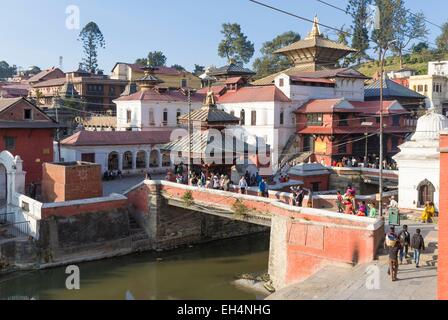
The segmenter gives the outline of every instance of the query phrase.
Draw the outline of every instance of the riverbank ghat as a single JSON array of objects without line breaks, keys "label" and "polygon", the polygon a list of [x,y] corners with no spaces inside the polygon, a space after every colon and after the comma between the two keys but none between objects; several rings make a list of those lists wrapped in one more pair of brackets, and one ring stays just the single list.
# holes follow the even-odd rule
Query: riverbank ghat
[{"label": "riverbank ghat", "polygon": [[269,274],[276,290],[292,283],[303,280],[326,266],[331,265],[367,263],[375,259],[378,248],[381,244],[384,236],[384,224],[382,220],[340,214],[333,212],[319,209],[295,207],[275,198],[265,198],[194,187],[163,181],[146,181],[126,193],[130,202],[135,204],[135,211],[139,213],[147,228],[153,234],[157,234],[155,217],[161,215],[156,211],[158,207],[154,202],[156,198],[163,199],[168,205],[183,208],[191,208],[192,210],[248,223],[271,227]]},{"label": "riverbank ghat", "polygon": [[113,194],[107,197],[74,200],[62,202],[42,203],[19,194],[15,211],[26,215],[27,220],[34,219],[30,229],[31,237],[19,246],[12,240],[8,242],[9,250],[0,243],[1,253],[9,259],[10,264],[26,268],[42,268],[126,254],[141,251],[173,249],[182,246],[241,236],[270,230],[269,272],[273,285],[277,289],[307,278],[327,265],[354,265],[375,260],[377,249],[384,237],[384,224],[382,220],[345,215],[321,209],[293,207],[288,202],[289,194],[271,191],[268,198],[200,188],[160,180],[154,181],[146,180],[121,194]]}]

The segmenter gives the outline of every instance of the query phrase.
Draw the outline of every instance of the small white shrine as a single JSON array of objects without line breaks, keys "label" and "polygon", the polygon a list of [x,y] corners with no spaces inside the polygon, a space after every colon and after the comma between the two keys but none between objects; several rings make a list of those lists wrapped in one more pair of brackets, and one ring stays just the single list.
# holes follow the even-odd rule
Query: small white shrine
[{"label": "small white shrine", "polygon": [[439,140],[440,132],[448,128],[448,118],[438,113],[431,109],[423,116],[419,118],[416,131],[408,141],[398,147],[401,150],[394,158],[398,165],[399,173],[399,204],[400,208],[413,209],[423,208],[427,201],[434,202],[436,209],[438,209],[439,203],[440,175],[439,150]]}]

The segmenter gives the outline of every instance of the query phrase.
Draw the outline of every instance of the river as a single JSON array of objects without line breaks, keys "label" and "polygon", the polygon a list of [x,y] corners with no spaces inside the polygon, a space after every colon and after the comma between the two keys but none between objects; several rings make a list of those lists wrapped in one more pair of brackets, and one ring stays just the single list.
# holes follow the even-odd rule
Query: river
[{"label": "river", "polygon": [[0,299],[23,299],[68,300],[78,299],[87,300],[96,299],[103,300],[107,299],[122,300],[132,296],[137,300],[191,299],[196,300],[210,299],[215,300],[226,299],[245,300],[263,298],[235,287],[231,282],[239,275],[246,273],[256,273],[266,271],[268,267],[269,241],[269,234],[265,233],[233,239],[224,240],[163,253],[149,252],[82,264],[78,265],[80,269],[81,290],[67,290],[65,286],[66,279],[65,268],[59,268],[21,273],[16,273],[0,278]]}]

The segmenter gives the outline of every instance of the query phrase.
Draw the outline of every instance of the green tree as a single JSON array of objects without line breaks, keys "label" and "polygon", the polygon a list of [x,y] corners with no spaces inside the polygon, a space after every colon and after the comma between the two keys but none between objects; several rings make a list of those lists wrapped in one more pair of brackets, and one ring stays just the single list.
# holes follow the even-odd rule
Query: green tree
[{"label": "green tree", "polygon": [[222,25],[222,29],[223,28],[221,32],[224,36],[224,38],[219,45],[218,50],[219,57],[226,58],[230,64],[231,62],[242,65],[245,63],[248,63],[253,56],[255,51],[253,43],[248,40],[246,35],[241,31],[241,26],[236,23],[226,23]]},{"label": "green tree", "polygon": [[175,64],[170,67],[173,68],[179,71],[186,71],[186,69],[182,66],[178,64]]},{"label": "green tree", "polygon": [[440,52],[444,53],[448,51],[448,22],[442,25],[442,31],[441,35],[438,36],[436,40],[437,48]]},{"label": "green tree", "polygon": [[17,69],[15,65],[11,66],[5,61],[0,61],[0,79],[4,79],[12,77],[17,71]]},{"label": "green tree", "polygon": [[368,57],[367,52],[369,48],[369,34],[366,22],[369,17],[368,7],[372,2],[372,0],[349,0],[348,5],[346,10],[351,16],[353,20],[351,30],[352,28],[352,47],[360,52],[354,56],[359,64],[363,58]]},{"label": "green tree", "polygon": [[419,42],[419,43],[413,46],[412,49],[412,53],[421,53],[421,52],[429,49],[429,44],[426,42]]},{"label": "green tree", "polygon": [[136,59],[136,63],[138,64],[145,65],[149,65],[155,67],[161,67],[166,65],[167,57],[160,51],[151,51],[153,52],[149,52],[147,58]]},{"label": "green tree", "polygon": [[395,35],[392,47],[393,51],[399,56],[400,68],[403,68],[403,50],[408,47],[412,40],[417,39],[424,40],[428,33],[424,14],[421,12],[414,14],[407,9],[403,0],[396,0],[395,10],[394,14],[393,25]]},{"label": "green tree", "polygon": [[[346,46],[348,46],[349,42],[350,29],[347,28],[346,29],[344,25],[336,32],[337,38],[337,42]],[[356,61],[360,61],[362,57],[360,52],[356,53],[350,54],[348,56],[344,57],[344,60],[339,64],[343,67],[347,67]]]},{"label": "green tree", "polygon": [[272,40],[264,43],[260,51],[262,56],[254,61],[253,68],[257,73],[257,77],[261,78],[268,75],[276,73],[289,68],[294,65],[292,61],[285,57],[281,55],[274,54],[275,51],[279,49],[289,45],[300,40],[301,38],[300,34],[296,33],[292,31],[288,31],[278,36]]},{"label": "green tree", "polygon": [[89,22],[81,31],[79,35],[79,40],[83,42],[84,56],[82,63],[83,69],[92,73],[96,73],[98,69],[98,48],[105,49],[105,42],[104,37],[101,31],[98,26],[95,22]]},{"label": "green tree", "polygon": [[197,76],[198,76],[204,73],[205,71],[205,66],[200,65],[196,64],[195,63],[194,68],[193,74]]}]

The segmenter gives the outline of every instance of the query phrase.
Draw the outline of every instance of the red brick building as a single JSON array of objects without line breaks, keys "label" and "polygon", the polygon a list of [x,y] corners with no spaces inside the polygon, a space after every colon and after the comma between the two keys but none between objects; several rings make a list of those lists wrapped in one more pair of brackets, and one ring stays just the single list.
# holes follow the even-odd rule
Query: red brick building
[{"label": "red brick building", "polygon": [[440,178],[440,191],[439,198],[440,196],[439,211],[439,252],[438,275],[438,298],[442,300],[448,300],[448,214],[447,216],[448,208],[448,171],[442,169],[448,167],[448,131],[440,135]]},{"label": "red brick building", "polygon": [[53,139],[55,131],[59,126],[54,120],[50,118],[40,109],[25,98],[14,98],[10,99],[0,99],[0,151],[7,150],[15,156],[19,155],[24,162],[22,167],[26,173],[26,184],[33,182],[40,184],[42,179],[42,163],[53,161]]},{"label": "red brick building", "polygon": [[[343,99],[332,99],[310,100],[296,110],[297,132],[301,138],[303,152],[312,152],[315,161],[322,162],[330,166],[334,161],[338,162],[344,157],[355,157],[363,162],[367,148],[367,154],[372,158],[379,155],[379,136],[374,134],[380,131],[379,118],[380,103],[376,101],[367,102],[357,101],[350,101]],[[385,127],[385,155],[391,157],[399,151],[398,147],[404,140],[407,135],[413,132],[414,128],[409,121],[406,110],[396,101],[385,101],[383,105],[383,111]]]}]

